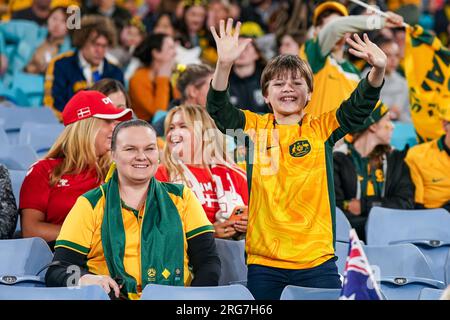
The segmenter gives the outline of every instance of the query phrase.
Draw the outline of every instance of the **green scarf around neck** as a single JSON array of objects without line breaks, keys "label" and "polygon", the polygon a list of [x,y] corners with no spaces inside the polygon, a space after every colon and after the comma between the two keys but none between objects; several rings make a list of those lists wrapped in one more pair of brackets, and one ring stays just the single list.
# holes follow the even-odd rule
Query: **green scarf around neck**
[{"label": "green scarf around neck", "polygon": [[[180,286],[184,286],[184,240],[182,223],[177,208],[160,182],[153,177],[150,181],[145,204],[145,210],[141,224],[141,281],[143,289],[148,283]],[[122,210],[117,171],[115,171],[111,179],[100,187],[105,197],[105,206],[101,232],[102,246],[110,275],[112,279],[121,278],[123,282],[122,293],[129,298],[135,298],[138,291],[136,279],[126,272],[124,266],[124,260],[126,237],[122,216]]]}]

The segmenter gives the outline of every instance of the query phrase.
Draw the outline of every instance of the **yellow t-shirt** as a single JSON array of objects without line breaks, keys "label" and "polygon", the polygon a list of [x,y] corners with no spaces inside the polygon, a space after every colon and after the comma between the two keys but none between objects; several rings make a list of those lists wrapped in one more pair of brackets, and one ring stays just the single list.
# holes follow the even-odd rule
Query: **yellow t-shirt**
[{"label": "yellow t-shirt", "polygon": [[[87,256],[87,267],[89,272],[100,275],[109,275],[108,269],[102,246],[101,232],[105,203],[105,198],[99,187],[85,194],[80,196],[63,223],[60,233],[56,241],[55,248],[63,247]],[[171,188],[169,183],[162,183],[178,210],[182,222],[184,238],[184,284],[189,286],[192,276],[188,267],[189,259],[187,253],[187,240],[206,232],[214,232],[214,228],[207,218],[201,205],[193,193],[189,188],[182,187],[182,194],[178,193],[176,188]],[[125,271],[136,279],[137,285],[141,288],[141,258],[140,254],[141,226],[143,220],[144,208],[139,213],[138,219],[131,209],[121,208],[126,240],[124,258]]]},{"label": "yellow t-shirt", "polygon": [[256,264],[289,269],[307,269],[319,265],[333,257],[333,234],[334,190],[328,178],[333,174],[331,161],[333,145],[326,142],[339,127],[335,110],[316,118],[306,115],[301,124],[283,125],[274,124],[274,114],[259,115],[245,110],[245,131],[254,143],[254,154],[251,172],[251,188],[249,205],[251,212],[248,226],[246,247],[248,264]]},{"label": "yellow t-shirt", "polygon": [[427,208],[437,208],[441,207],[450,200],[450,155],[444,150],[443,137],[426,143],[424,143],[413,147],[409,150],[405,160],[410,169],[411,177],[415,186],[415,202],[423,205]]}]

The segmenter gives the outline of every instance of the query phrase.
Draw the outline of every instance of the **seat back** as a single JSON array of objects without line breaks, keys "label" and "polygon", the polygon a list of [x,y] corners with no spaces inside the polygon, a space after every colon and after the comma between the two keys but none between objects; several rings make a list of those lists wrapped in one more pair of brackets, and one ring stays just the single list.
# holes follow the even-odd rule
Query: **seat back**
[{"label": "seat back", "polygon": [[398,244],[400,245],[380,246],[364,246],[364,250],[377,278],[381,283],[381,290],[388,299],[403,300],[417,300],[421,289],[425,287],[436,288],[440,289],[444,288],[444,282],[435,279],[423,253],[415,246],[411,244]]},{"label": "seat back", "polygon": [[419,300],[440,300],[440,298],[442,295],[444,291],[444,290],[429,288],[423,288],[420,293],[419,298]]},{"label": "seat back", "polygon": [[110,300],[109,296],[106,293],[101,286],[96,285],[77,287],[59,287],[55,288],[29,287],[12,286],[0,285],[0,300]]},{"label": "seat back", "polygon": [[444,267],[447,253],[450,248],[450,216],[445,209],[405,210],[400,210],[374,207],[370,212],[367,224],[367,243],[370,245],[384,245],[404,243],[412,243],[419,247],[426,258],[434,276],[438,280],[445,281],[445,271]]},{"label": "seat back", "polygon": [[345,266],[349,251],[349,247],[350,245],[351,244],[338,241],[336,242],[335,251],[335,255],[339,258],[336,262],[339,274],[343,276],[344,274]]},{"label": "seat back", "polygon": [[227,285],[239,282],[240,283],[247,281],[247,266],[245,262],[245,241],[243,240],[238,241],[219,239],[215,239],[217,252],[218,252],[221,262],[221,274],[219,280],[219,285]]},{"label": "seat back", "polygon": [[407,144],[411,147],[417,144],[417,138],[416,133],[414,127],[412,123],[406,123],[396,122],[394,128],[392,135],[391,142],[392,146],[399,150],[403,150]]},{"label": "seat back", "polygon": [[18,88],[22,90],[26,96],[30,107],[39,107],[43,105],[44,89],[44,76],[42,75],[31,74],[20,71],[16,71],[13,76],[12,90]]},{"label": "seat back", "polygon": [[340,296],[341,289],[312,288],[311,288],[289,285],[283,289],[280,300],[338,300]]},{"label": "seat back", "polygon": [[9,173],[11,181],[13,193],[16,201],[17,206],[19,205],[20,191],[20,189],[26,175],[27,171],[23,170],[9,170]]},{"label": "seat back", "polygon": [[29,121],[27,122],[40,123],[51,123],[55,124],[59,122],[50,108],[42,107],[23,108],[19,107],[11,107],[9,108],[0,108],[0,118],[3,118],[5,121],[4,125],[4,129],[7,134],[11,144],[17,144],[19,139],[19,133],[23,123]]},{"label": "seat back", "polygon": [[429,244],[432,248],[446,243],[450,244],[450,214],[444,209],[405,210],[373,207],[370,212],[367,224],[367,244],[372,245],[383,245],[394,244],[403,242],[407,243],[424,244]]},{"label": "seat back", "polygon": [[336,241],[345,242],[349,243],[349,238],[350,238],[349,234],[351,227],[350,223],[342,210],[338,207],[336,207]]},{"label": "seat back", "polygon": [[4,284],[14,284],[17,282],[25,282],[29,281],[34,282],[44,282],[45,268],[53,260],[53,254],[45,241],[40,238],[35,237],[33,238],[7,240],[0,240],[0,281]]},{"label": "seat back", "polygon": [[3,127],[4,119],[0,119],[1,120],[0,125],[0,146],[10,145],[9,144],[9,140],[7,135]]},{"label": "seat back", "polygon": [[64,129],[63,125],[58,123],[52,124],[48,124],[29,122],[28,121],[23,123],[20,130],[19,139],[19,144],[26,144],[30,145],[35,150],[39,157],[44,156],[48,151],[54,143]]},{"label": "seat back", "polygon": [[226,286],[204,287],[187,287],[177,286],[155,285],[149,284],[144,289],[142,293],[141,300],[254,300],[254,298],[248,289],[242,285],[236,284]]},{"label": "seat back", "polygon": [[31,165],[38,160],[38,156],[31,146],[27,145],[10,145],[8,146],[3,146],[0,150],[0,163],[4,164],[8,169],[15,170],[28,170]]}]

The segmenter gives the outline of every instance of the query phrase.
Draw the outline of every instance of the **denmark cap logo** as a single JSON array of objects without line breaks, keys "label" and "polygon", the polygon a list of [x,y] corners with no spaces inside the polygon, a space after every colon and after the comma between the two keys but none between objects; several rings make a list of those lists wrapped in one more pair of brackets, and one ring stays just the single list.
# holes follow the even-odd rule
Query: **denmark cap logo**
[{"label": "denmark cap logo", "polygon": [[77,115],[79,119],[81,119],[87,117],[91,115],[91,112],[90,107],[84,107],[86,108],[82,108],[77,111]]}]

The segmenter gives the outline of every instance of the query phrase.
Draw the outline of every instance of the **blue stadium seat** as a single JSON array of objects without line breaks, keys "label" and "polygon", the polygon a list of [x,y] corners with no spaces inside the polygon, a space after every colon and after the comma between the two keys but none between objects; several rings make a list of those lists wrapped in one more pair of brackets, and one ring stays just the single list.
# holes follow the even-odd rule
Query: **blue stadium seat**
[{"label": "blue stadium seat", "polygon": [[10,145],[9,144],[9,140],[7,135],[3,127],[4,119],[0,119],[0,146]]},{"label": "blue stadium seat", "polygon": [[157,111],[154,115],[152,119],[152,124],[154,124],[160,119],[166,116],[167,115],[167,111],[163,111],[159,110],[160,111]]},{"label": "blue stadium seat", "polygon": [[349,243],[348,243],[337,241],[336,243],[335,250],[335,254],[338,258],[337,262],[336,260],[336,266],[337,264],[339,274],[344,275],[344,271],[349,249]]},{"label": "blue stadium seat", "polygon": [[419,298],[419,300],[439,300],[444,290],[428,288],[423,288],[420,293]]},{"label": "blue stadium seat", "polygon": [[4,164],[8,169],[17,170],[27,170],[32,164],[38,160],[38,156],[31,146],[27,145],[10,145],[8,146],[3,146],[0,150],[0,163]]},{"label": "blue stadium seat", "polygon": [[374,207],[370,212],[367,224],[367,243],[370,245],[384,245],[404,243],[411,243],[419,247],[419,248],[425,256],[430,266],[434,276],[438,280],[445,281],[445,270],[444,268],[450,246],[450,214],[444,209],[406,210],[400,210],[377,207]]},{"label": "blue stadium seat", "polygon": [[0,240],[0,283],[7,284],[11,284],[28,286],[32,286],[38,284],[43,284],[47,265],[53,260],[53,254],[47,244],[43,239],[35,237],[36,238],[31,238],[7,240]]},{"label": "blue stadium seat", "polygon": [[101,286],[96,285],[77,287],[60,287],[56,288],[30,287],[8,286],[0,285],[0,300],[110,300],[108,294],[103,290]]},{"label": "blue stadium seat", "polygon": [[58,123],[52,124],[47,124],[31,122],[26,121],[22,124],[19,135],[19,145],[28,144],[35,150],[39,157],[44,156],[48,151],[54,143],[58,137],[64,129],[63,125]]},{"label": "blue stadium seat", "polygon": [[177,286],[155,285],[149,284],[144,289],[142,293],[141,300],[254,300],[254,298],[248,289],[244,285],[236,284],[226,286],[204,287],[187,287]]},{"label": "blue stadium seat", "polygon": [[392,134],[391,143],[392,146],[399,150],[403,150],[407,143],[410,147],[417,144],[416,132],[412,123],[407,123],[395,122],[394,130]]},{"label": "blue stadium seat", "polygon": [[336,241],[345,242],[349,243],[350,236],[349,234],[351,227],[350,223],[344,213],[340,208],[336,207]]},{"label": "blue stadium seat", "polygon": [[17,207],[19,203],[20,190],[21,186],[26,175],[27,171],[23,170],[9,170],[10,177],[12,185],[13,193],[16,201]]},{"label": "blue stadium seat", "polygon": [[14,107],[10,108],[0,108],[0,118],[5,120],[4,126],[3,126],[9,138],[11,144],[17,144],[19,139],[19,135],[20,129],[23,123],[29,121],[27,122],[41,123],[54,124],[59,123],[53,112],[50,108],[43,107],[29,108]]},{"label": "blue stadium seat", "polygon": [[388,299],[411,300],[417,300],[421,289],[425,287],[444,289],[444,283],[435,279],[424,255],[417,247],[411,244],[397,244],[399,245],[377,246],[364,246],[364,250],[369,261],[377,277],[381,283],[383,292]]},{"label": "blue stadium seat", "polygon": [[311,288],[289,285],[283,289],[280,300],[338,300],[340,296],[341,289],[312,288]]},{"label": "blue stadium seat", "polygon": [[39,107],[43,105],[44,89],[44,76],[40,75],[27,73],[20,71],[16,71],[13,75],[13,80],[11,89],[21,89],[26,96],[28,101],[28,105],[32,107]]},{"label": "blue stadium seat", "polygon": [[245,261],[245,241],[243,240],[238,241],[219,239],[215,239],[217,251],[219,255],[221,262],[221,273],[219,281],[219,285],[227,285],[235,283],[242,283],[246,282],[247,278],[247,267]]}]

